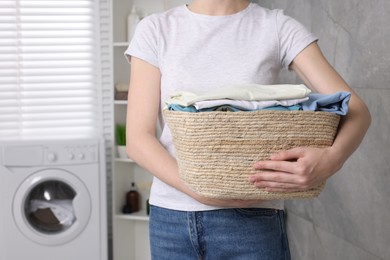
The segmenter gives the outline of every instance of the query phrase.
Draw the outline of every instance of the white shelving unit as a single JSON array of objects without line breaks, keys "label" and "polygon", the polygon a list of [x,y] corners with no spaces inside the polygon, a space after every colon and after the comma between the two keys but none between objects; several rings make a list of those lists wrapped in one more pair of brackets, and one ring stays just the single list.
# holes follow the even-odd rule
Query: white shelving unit
[{"label": "white shelving unit", "polygon": [[[129,159],[123,159],[115,158],[113,168],[113,247],[113,260],[128,259],[150,259],[149,238],[149,231],[148,227],[149,218],[146,213],[146,201],[149,197],[149,188],[152,176]],[[130,190],[131,182],[135,182],[136,183],[141,196],[140,206],[141,210],[138,212],[130,214],[123,214],[122,209],[125,203],[126,192]],[[126,107],[126,105],[121,106]]]},{"label": "white shelving unit", "polygon": [[[146,201],[149,197],[150,186],[152,179],[152,175],[140,167],[130,159],[119,159],[116,151],[112,160],[113,165],[112,180],[112,209],[113,213],[112,220],[112,248],[113,260],[136,260],[140,259],[145,260],[150,259],[149,236],[149,218],[146,213]],[[151,13],[163,11],[163,6],[162,1],[150,0],[111,0],[113,35],[112,50],[113,56],[113,89],[117,83],[128,84],[130,75],[130,67],[125,58],[124,53],[129,44],[127,41],[127,17],[131,10],[133,4],[135,4],[140,15],[143,16]],[[125,203],[126,194],[130,189],[132,181],[136,183],[139,192],[141,196],[140,203],[141,211],[131,214],[123,214],[122,209]],[[113,100],[114,106],[114,124],[125,124],[126,120],[127,100]]]},{"label": "white shelving unit", "polygon": [[[149,197],[150,186],[152,179],[152,175],[140,167],[130,159],[118,159],[116,151],[112,160],[113,165],[112,180],[112,205],[113,211],[112,222],[113,260],[145,260],[150,259],[149,236],[149,218],[146,213],[146,201]],[[190,1],[184,0],[111,0],[113,40],[112,44],[113,52],[113,89],[117,83],[128,84],[130,75],[130,67],[125,58],[124,53],[129,44],[127,41],[127,17],[131,10],[134,3],[137,11],[141,17],[150,14],[163,11],[164,7],[168,8],[189,2]],[[126,194],[130,189],[132,181],[136,183],[141,196],[141,211],[131,214],[123,214],[122,209],[125,203]],[[119,100],[114,100],[114,119],[115,125],[119,123],[125,124],[126,118],[127,101]]]},{"label": "white shelving unit", "polygon": [[[148,227],[149,218],[146,212],[146,202],[149,197],[149,192],[152,179],[152,175],[147,172],[130,159],[126,159],[118,158],[116,154],[113,160],[112,188],[113,194],[113,215],[112,219],[113,223],[112,227],[113,245],[113,260],[130,259],[150,259],[149,238],[149,231]],[[126,214],[122,213],[122,209],[125,204],[126,194],[130,189],[132,181],[136,183],[139,192],[141,196],[140,201],[140,211],[132,214]],[[127,105],[127,101],[114,101],[115,123],[125,123],[125,118]]]}]

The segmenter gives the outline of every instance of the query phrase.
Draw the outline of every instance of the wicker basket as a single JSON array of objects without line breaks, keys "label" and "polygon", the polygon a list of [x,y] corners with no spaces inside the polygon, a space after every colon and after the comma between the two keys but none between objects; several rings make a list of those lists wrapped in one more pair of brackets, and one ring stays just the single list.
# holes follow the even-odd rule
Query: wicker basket
[{"label": "wicker basket", "polygon": [[214,198],[255,199],[284,199],[317,197],[325,185],[305,191],[297,192],[269,192],[255,187],[248,180],[249,175],[254,172],[253,163],[257,161],[266,159],[275,152],[301,146],[312,147],[326,147],[332,145],[337,129],[340,116],[325,112],[299,111],[274,111],[264,110],[249,112],[209,112],[193,113],[164,110],[164,116],[172,134],[181,177],[188,186],[198,193],[204,196]]}]

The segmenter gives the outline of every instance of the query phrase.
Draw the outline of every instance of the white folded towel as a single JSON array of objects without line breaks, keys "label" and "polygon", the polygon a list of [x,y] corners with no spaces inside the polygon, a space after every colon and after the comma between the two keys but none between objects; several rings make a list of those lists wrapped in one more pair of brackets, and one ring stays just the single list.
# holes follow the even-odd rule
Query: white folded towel
[{"label": "white folded towel", "polygon": [[297,85],[291,84],[268,85],[250,84],[239,85],[227,86],[228,87],[205,93],[196,93],[185,91],[180,91],[172,94],[166,102],[167,105],[172,104],[176,104],[184,106],[189,106],[199,101],[227,99],[235,100],[258,101],[281,100],[306,98],[312,91],[302,84]]},{"label": "white folded towel", "polygon": [[280,100],[258,101],[233,100],[228,99],[216,100],[208,100],[195,102],[194,105],[197,110],[220,106],[227,105],[240,109],[245,110],[258,110],[263,109],[269,107],[278,106],[282,106],[287,107],[299,104],[309,99],[307,96],[306,98],[296,99]]}]

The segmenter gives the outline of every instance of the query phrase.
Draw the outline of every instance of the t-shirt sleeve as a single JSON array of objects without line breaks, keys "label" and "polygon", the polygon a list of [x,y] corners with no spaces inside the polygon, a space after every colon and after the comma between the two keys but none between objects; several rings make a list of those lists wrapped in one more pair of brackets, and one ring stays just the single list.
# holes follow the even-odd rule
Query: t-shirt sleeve
[{"label": "t-shirt sleeve", "polygon": [[306,47],[313,42],[318,40],[318,38],[310,32],[300,23],[296,20],[284,14],[283,10],[278,10],[276,19],[277,21],[277,27],[279,40],[280,50],[280,59],[281,63],[284,67],[288,69],[290,64],[297,55]]},{"label": "t-shirt sleeve", "polygon": [[127,49],[124,54],[130,63],[130,61],[132,56],[143,60],[159,68],[158,55],[158,35],[157,24],[152,21],[154,20],[150,17],[146,17],[138,23],[133,37]]}]

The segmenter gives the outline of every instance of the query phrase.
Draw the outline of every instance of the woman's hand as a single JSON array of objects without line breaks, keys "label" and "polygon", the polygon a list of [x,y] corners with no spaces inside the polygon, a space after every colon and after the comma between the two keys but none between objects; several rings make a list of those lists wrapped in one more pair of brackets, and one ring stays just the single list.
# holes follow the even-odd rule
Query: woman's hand
[{"label": "woman's hand", "polygon": [[277,153],[271,156],[270,160],[266,161],[259,161],[254,164],[255,173],[249,179],[257,188],[264,188],[268,191],[287,192],[298,191],[302,191],[317,187],[323,183],[328,178],[340,169],[342,165],[341,164],[332,150],[332,147],[324,148],[319,148],[299,147]]}]

